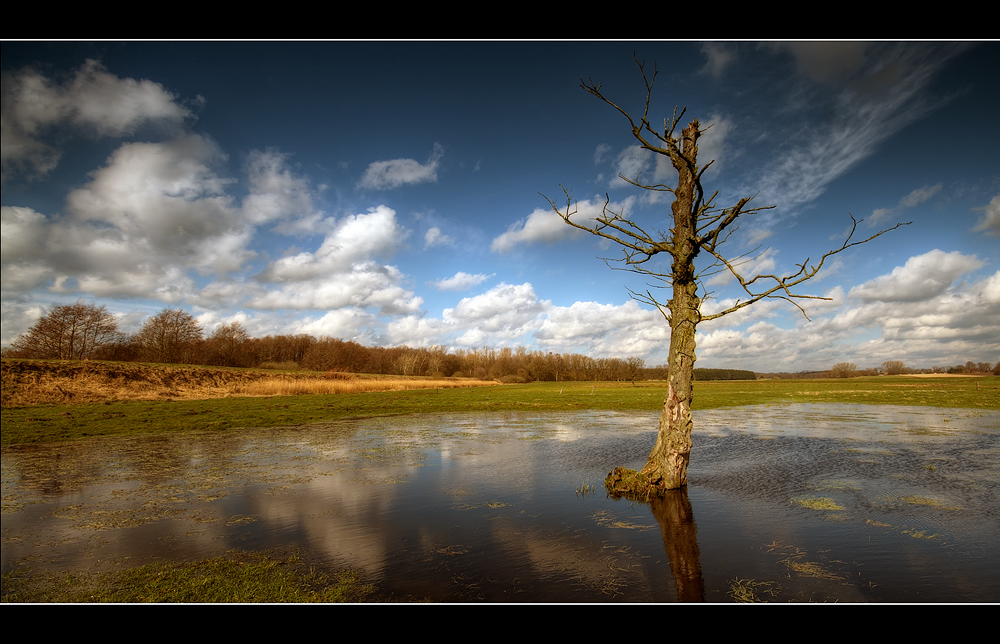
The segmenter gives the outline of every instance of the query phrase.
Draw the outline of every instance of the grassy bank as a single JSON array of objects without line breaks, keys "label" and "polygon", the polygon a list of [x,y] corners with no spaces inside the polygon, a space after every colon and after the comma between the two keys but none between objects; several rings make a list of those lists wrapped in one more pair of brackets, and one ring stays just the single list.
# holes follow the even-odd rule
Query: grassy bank
[{"label": "grassy bank", "polygon": [[[423,389],[402,391],[176,400],[131,400],[96,403],[4,407],[1,436],[3,445],[57,441],[83,437],[189,431],[231,431],[243,427],[289,426],[348,418],[436,412],[608,410],[659,410],[662,404],[665,386],[662,382],[624,383],[539,383],[453,389]],[[806,403],[888,404],[1000,410],[1000,378],[992,376],[920,378],[900,376],[841,379],[696,382],[694,408],[701,409],[759,404]]]},{"label": "grassy bank", "polygon": [[3,407],[116,402],[131,400],[162,401],[315,394],[352,393],[434,388],[454,388],[494,385],[499,383],[468,378],[461,379],[373,375],[338,372],[289,371],[115,362],[3,359],[0,363],[0,403]]},{"label": "grassy bank", "polygon": [[324,603],[370,601],[374,587],[361,582],[357,573],[346,571],[331,576],[308,566],[296,555],[281,557],[270,554],[233,550],[216,557],[193,562],[161,562],[96,573],[36,573],[17,571],[3,575],[2,601],[22,603],[274,603]]}]

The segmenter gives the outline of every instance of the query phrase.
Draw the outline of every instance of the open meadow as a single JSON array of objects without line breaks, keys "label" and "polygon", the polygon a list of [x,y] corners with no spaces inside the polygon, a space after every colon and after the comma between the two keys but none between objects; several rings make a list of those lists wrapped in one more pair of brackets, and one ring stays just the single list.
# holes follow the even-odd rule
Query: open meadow
[{"label": "open meadow", "polygon": [[[641,465],[652,442],[665,387],[663,382],[586,382],[504,385],[476,381],[401,379],[425,389],[314,391],[308,383],[390,383],[377,377],[142,366],[146,399],[117,399],[107,377],[139,378],[92,364],[85,378],[69,363],[53,363],[55,375],[33,375],[43,392],[61,391],[67,402],[9,405],[30,398],[31,378],[5,369],[3,416],[3,602],[143,602],[524,601],[536,602],[809,601],[997,601],[996,562],[997,450],[1000,377],[885,377],[803,380],[713,381],[695,383],[695,433],[690,486],[668,503],[632,504],[607,497],[599,483],[611,465]],[[300,386],[263,394],[252,385],[278,381]]]},{"label": "open meadow", "polygon": [[[209,368],[182,366],[3,360],[2,445],[44,442],[91,436],[166,433],[300,425],[338,419],[439,412],[494,411],[660,410],[666,387],[664,382],[538,382],[520,385],[500,385],[492,381],[447,378],[439,379]],[[890,376],[802,380],[707,381],[695,383],[694,410],[778,403],[841,403],[921,406],[1000,410],[1000,378],[992,376],[941,376]]]}]

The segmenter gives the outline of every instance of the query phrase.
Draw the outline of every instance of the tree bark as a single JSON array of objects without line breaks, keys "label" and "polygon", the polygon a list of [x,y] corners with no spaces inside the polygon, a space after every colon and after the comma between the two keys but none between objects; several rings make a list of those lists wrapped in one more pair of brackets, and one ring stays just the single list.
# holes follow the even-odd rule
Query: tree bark
[{"label": "tree bark", "polygon": [[698,121],[694,119],[682,132],[682,146],[679,154],[671,155],[673,164],[679,175],[672,210],[674,226],[671,232],[673,249],[672,282],[673,297],[669,303],[671,335],[668,362],[668,390],[659,422],[657,440],[641,473],[648,477],[649,485],[660,490],[678,489],[686,486],[690,450],[692,445],[691,433],[693,425],[691,411],[696,341],[695,330],[701,318],[694,260],[699,251],[696,244],[697,210],[696,202]]},{"label": "tree bark", "polygon": [[[687,485],[687,470],[692,442],[691,435],[693,424],[691,413],[693,368],[695,344],[694,327],[689,320],[682,320],[676,326],[672,319],[668,390],[659,421],[657,439],[641,473],[648,478],[649,485],[660,490],[668,490],[681,488]],[[677,318],[676,312],[672,317]]]}]

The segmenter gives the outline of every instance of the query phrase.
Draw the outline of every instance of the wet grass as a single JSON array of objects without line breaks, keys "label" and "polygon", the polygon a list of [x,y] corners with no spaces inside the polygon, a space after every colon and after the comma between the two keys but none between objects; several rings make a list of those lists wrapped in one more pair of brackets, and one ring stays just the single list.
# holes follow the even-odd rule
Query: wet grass
[{"label": "wet grass", "polygon": [[[246,427],[275,427],[301,425],[341,419],[442,412],[618,410],[660,410],[666,384],[661,382],[621,383],[538,383],[469,388],[261,397],[235,397],[191,400],[135,401],[106,401],[102,403],[17,406],[4,406],[0,442],[4,445],[58,441],[90,436],[129,435],[183,432],[191,430],[223,432]],[[843,379],[696,382],[694,396],[694,410],[747,405],[797,403],[843,403],[929,406],[993,410],[1000,408],[1000,378],[991,376],[960,378],[913,378],[904,376]]]},{"label": "wet grass", "polygon": [[758,581],[750,579],[742,579],[736,578],[730,582],[730,590],[729,595],[735,602],[742,603],[759,603],[766,602],[774,598],[777,594],[781,592],[781,588],[776,582]]},{"label": "wet grass", "polygon": [[331,575],[307,565],[296,555],[277,557],[272,554],[234,550],[217,557],[193,562],[162,562],[95,573],[32,573],[16,570],[2,576],[2,601],[24,603],[243,603],[252,602],[283,603],[326,603],[371,601],[373,586],[363,583],[356,572],[344,571]]}]

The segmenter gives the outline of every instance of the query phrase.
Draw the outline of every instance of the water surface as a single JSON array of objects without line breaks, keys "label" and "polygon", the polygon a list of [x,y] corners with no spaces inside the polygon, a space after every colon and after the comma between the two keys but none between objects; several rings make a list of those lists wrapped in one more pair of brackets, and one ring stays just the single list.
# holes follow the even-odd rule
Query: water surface
[{"label": "water surface", "polygon": [[198,559],[232,548],[297,550],[306,558],[328,569],[360,568],[384,596],[442,601],[591,602],[733,601],[734,590],[749,581],[760,598],[772,601],[977,602],[1000,601],[1000,413],[972,410],[827,404],[758,406],[697,412],[688,491],[652,505],[606,498],[600,482],[612,466],[641,467],[655,437],[657,414],[640,412],[440,414],[346,421],[292,428],[256,429],[162,437],[88,439],[50,445],[9,447],[2,451],[2,569],[97,570],[164,559]]}]

